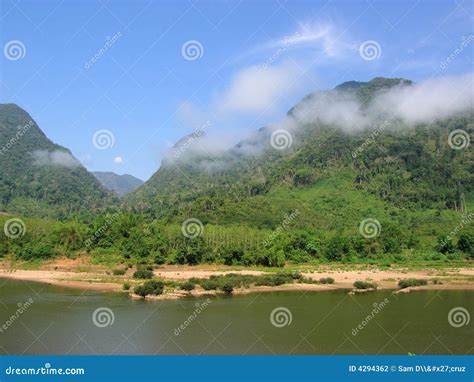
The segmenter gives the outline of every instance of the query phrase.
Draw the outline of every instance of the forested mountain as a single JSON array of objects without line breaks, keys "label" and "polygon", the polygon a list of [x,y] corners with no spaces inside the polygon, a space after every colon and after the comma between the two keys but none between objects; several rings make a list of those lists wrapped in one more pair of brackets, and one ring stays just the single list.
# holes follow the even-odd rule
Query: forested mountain
[{"label": "forested mountain", "polygon": [[[431,120],[427,123],[409,123],[390,109],[388,90],[403,91],[413,85],[410,80],[377,78],[369,82],[347,82],[330,91],[310,94],[291,110],[280,126],[263,128],[222,155],[193,152],[174,160],[170,158],[143,186],[127,197],[128,203],[136,210],[167,217],[171,221],[179,221],[191,216],[213,224],[248,224],[260,228],[275,228],[281,221],[283,214],[298,208],[305,212],[294,224],[303,228],[311,227],[322,230],[349,227],[368,214],[378,214],[382,220],[395,214],[424,213],[431,211],[454,211],[465,213],[473,188],[473,160],[471,148],[456,150],[449,145],[449,133],[460,128],[472,135],[474,119],[472,113],[466,112],[447,118]],[[286,147],[276,149],[278,138]]]},{"label": "forested mountain", "polygon": [[[377,78],[366,83],[350,81],[328,91],[310,94],[288,112],[286,117],[277,125],[264,127],[226,151],[213,151],[201,130],[181,139],[162,162],[161,168],[143,185],[125,197],[119,208],[84,219],[47,225],[30,219],[26,223],[28,230],[21,240],[0,240],[0,253],[13,253],[21,259],[47,258],[56,253],[90,252],[95,260],[109,263],[170,264],[196,264],[204,262],[243,265],[283,266],[287,263],[336,262],[364,262],[463,261],[474,256],[473,213],[473,159],[470,138],[473,132],[474,118],[470,104],[450,105],[431,100],[426,104],[422,97],[429,97],[430,88],[417,88],[408,80]],[[27,206],[14,200],[40,200],[42,206],[78,208],[94,201],[106,201],[96,180],[72,158],[67,150],[52,144],[34,124],[24,135],[1,156],[9,155],[11,164],[1,170],[14,172],[15,178],[1,177],[6,208]],[[7,127],[14,132],[28,122],[28,115],[10,104],[2,112],[3,146],[15,137],[5,132]],[[45,156],[51,162],[61,161],[64,166],[44,165],[45,155],[31,154],[39,149],[62,152],[61,156]],[[64,152],[73,163],[65,167]]]},{"label": "forested mountain", "polygon": [[0,104],[0,209],[26,216],[66,217],[72,213],[82,210],[91,210],[109,205],[114,202],[113,195],[102,187],[97,179],[84,168],[68,149],[54,143],[48,139],[28,113],[14,104]]},{"label": "forested mountain", "polygon": [[93,172],[93,174],[105,188],[114,192],[119,196],[123,196],[133,191],[143,184],[143,181],[131,175],[127,174],[119,175],[115,173],[111,172]]}]

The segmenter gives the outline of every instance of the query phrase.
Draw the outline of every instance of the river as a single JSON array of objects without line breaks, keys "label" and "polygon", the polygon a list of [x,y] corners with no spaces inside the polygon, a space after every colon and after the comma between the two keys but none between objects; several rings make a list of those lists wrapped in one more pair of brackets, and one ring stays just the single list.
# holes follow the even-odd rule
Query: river
[{"label": "river", "polygon": [[396,295],[385,291],[350,296],[346,291],[304,292],[276,292],[225,297],[195,298],[151,302],[131,300],[125,294],[71,289],[31,282],[0,279],[0,353],[5,354],[204,354],[308,354],[320,355],[341,354],[473,354],[474,322],[468,322],[470,309],[474,306],[474,291],[422,291]]}]

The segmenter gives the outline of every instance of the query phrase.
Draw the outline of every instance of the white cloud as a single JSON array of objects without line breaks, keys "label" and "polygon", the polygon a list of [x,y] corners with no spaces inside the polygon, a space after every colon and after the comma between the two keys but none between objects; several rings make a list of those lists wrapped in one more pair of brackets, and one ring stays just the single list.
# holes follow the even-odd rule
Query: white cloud
[{"label": "white cloud", "polygon": [[31,153],[34,160],[34,164],[38,166],[59,166],[71,168],[78,167],[82,164],[68,152],[59,150],[50,151],[46,150],[37,150]]},{"label": "white cloud", "polygon": [[344,33],[341,33],[336,26],[328,22],[307,22],[300,24],[297,30],[290,34],[270,41],[255,48],[249,54],[254,54],[262,51],[280,49],[288,50],[305,49],[313,54],[319,54],[326,59],[331,58],[338,58],[343,56],[348,52],[355,51],[358,49],[358,45],[343,38]]},{"label": "white cloud", "polygon": [[393,113],[401,118],[407,123],[412,124],[422,122],[429,122],[434,119],[438,119],[450,117],[456,114],[470,110],[474,110],[474,73],[470,73],[462,76],[438,78],[422,82],[413,86],[407,87],[397,87],[392,89],[380,97],[378,104],[385,108],[385,112]]},{"label": "white cloud", "polygon": [[185,127],[190,128],[194,130],[202,129],[203,126],[208,125],[211,118],[202,110],[198,106],[188,101],[180,103],[177,109],[177,115],[179,120]]},{"label": "white cloud", "polygon": [[456,114],[474,110],[474,99],[473,72],[462,76],[436,78],[408,86],[396,86],[381,92],[376,96],[374,101],[366,109],[353,95],[336,92],[318,93],[299,104],[293,111],[294,118],[303,123],[308,123],[317,121],[342,127],[348,130],[361,129],[373,124],[381,117],[385,118],[396,117],[411,126],[417,123],[429,123],[435,120],[455,116]]},{"label": "white cloud", "polygon": [[79,159],[82,164],[87,165],[92,164],[93,162],[93,158],[91,154],[87,153],[79,156],[80,159]]},{"label": "white cloud", "polygon": [[299,84],[298,81],[300,74],[296,66],[288,64],[283,65],[266,67],[258,66],[252,66],[244,69],[235,74],[231,81],[229,86],[219,98],[217,109],[219,113],[250,112],[262,112],[275,108],[282,97],[295,90]]},{"label": "white cloud", "polygon": [[118,164],[122,164],[123,162],[123,158],[120,156],[116,156],[118,157],[115,157],[113,161],[114,161],[114,163]]}]

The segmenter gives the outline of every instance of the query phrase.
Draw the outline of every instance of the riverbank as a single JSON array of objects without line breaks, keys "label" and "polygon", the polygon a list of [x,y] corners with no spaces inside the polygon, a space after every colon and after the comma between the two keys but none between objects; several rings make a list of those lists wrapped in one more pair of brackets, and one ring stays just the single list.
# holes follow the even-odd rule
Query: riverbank
[{"label": "riverbank", "polygon": [[[398,289],[398,281],[405,279],[422,279],[427,280],[427,285],[407,289],[407,291],[414,290],[474,290],[474,267],[463,267],[455,268],[451,267],[439,268],[409,269],[401,267],[392,267],[388,269],[381,269],[374,266],[360,265],[333,265],[303,266],[296,270],[302,275],[302,279],[296,282],[273,286],[258,286],[252,285],[245,287],[234,288],[233,294],[259,293],[281,291],[322,291],[342,289],[352,289],[355,281],[364,281],[377,284],[378,289]],[[129,291],[145,281],[132,278],[135,268],[126,269],[124,275],[115,275],[105,266],[84,266],[84,261],[73,261],[66,259],[43,265],[37,269],[24,269],[18,264],[4,263],[0,264],[0,278],[39,282],[64,287],[94,290],[108,292],[112,291],[128,293],[135,298],[140,298]],[[190,291],[181,290],[178,285],[190,279],[204,279],[232,274],[243,276],[271,276],[276,274],[274,269],[242,269],[229,267],[221,265],[179,266],[166,265],[154,270],[153,273],[155,278],[176,287],[166,287],[163,295],[153,296],[147,296],[147,299],[175,299],[187,296],[213,295],[223,293],[219,290],[205,290],[199,286]],[[333,283],[318,283],[318,279],[333,278]],[[124,284],[129,286],[129,290],[124,290]]]}]

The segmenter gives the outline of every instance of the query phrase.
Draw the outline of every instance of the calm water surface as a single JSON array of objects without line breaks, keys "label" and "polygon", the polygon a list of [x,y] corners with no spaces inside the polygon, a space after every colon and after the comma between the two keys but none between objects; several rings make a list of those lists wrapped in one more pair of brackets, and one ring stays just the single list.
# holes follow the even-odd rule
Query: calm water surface
[{"label": "calm water surface", "polygon": [[[0,353],[5,354],[405,354],[474,354],[474,321],[457,329],[448,323],[448,312],[455,307],[462,307],[473,313],[474,292],[464,291],[420,292],[394,295],[390,292],[381,292],[352,296],[343,291],[311,292],[279,292],[228,297],[210,297],[208,304],[205,298],[192,298],[175,301],[135,301],[122,294],[70,289],[23,281],[0,280]],[[374,305],[385,300],[389,301],[374,314]],[[93,322],[94,311],[104,312],[98,316],[95,323],[108,326],[99,327]],[[31,298],[33,302],[19,312],[19,303],[26,303]],[[275,315],[272,323],[272,311],[281,312]],[[363,328],[356,333],[354,329],[359,325]],[[372,314],[373,318],[364,322],[367,316]]]}]

